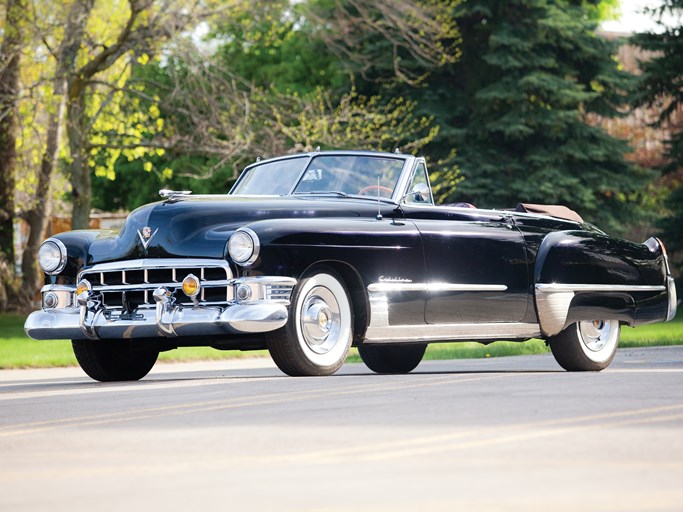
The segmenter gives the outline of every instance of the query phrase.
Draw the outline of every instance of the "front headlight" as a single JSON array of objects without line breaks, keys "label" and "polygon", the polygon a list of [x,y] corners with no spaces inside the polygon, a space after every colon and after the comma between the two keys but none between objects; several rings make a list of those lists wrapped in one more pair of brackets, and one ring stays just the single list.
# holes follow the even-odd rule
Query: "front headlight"
[{"label": "front headlight", "polygon": [[62,242],[58,239],[50,238],[41,245],[38,252],[38,263],[42,270],[47,274],[52,275],[57,274],[63,270],[67,261],[67,253],[66,248]]},{"label": "front headlight", "polygon": [[248,266],[255,262],[258,257],[260,248],[259,238],[254,231],[248,228],[240,228],[233,233],[228,242],[228,253],[231,259],[236,263],[243,266]]}]

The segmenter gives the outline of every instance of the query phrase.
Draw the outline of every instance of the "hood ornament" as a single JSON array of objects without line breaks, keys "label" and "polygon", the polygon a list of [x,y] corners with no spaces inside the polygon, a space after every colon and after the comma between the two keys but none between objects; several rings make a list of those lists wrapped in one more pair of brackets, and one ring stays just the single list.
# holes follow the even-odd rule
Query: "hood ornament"
[{"label": "hood ornament", "polygon": [[175,202],[182,199],[186,198],[193,193],[188,190],[180,191],[176,191],[167,189],[159,190],[159,195],[163,198],[170,202]]},{"label": "hood ornament", "polygon": [[150,243],[152,238],[155,236],[159,229],[158,227],[153,233],[151,227],[146,226],[137,231],[139,237],[145,250],[147,249]]}]

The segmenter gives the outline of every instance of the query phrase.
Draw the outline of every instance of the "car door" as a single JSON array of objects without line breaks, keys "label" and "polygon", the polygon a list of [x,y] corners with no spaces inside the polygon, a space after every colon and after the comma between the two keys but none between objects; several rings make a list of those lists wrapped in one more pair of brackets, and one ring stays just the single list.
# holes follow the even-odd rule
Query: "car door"
[{"label": "car door", "polygon": [[425,256],[427,285],[426,289],[425,318],[426,324],[524,322],[529,304],[529,271],[523,236],[515,226],[513,217],[503,212],[449,207],[404,205],[403,209],[407,218],[414,222],[421,235]]}]

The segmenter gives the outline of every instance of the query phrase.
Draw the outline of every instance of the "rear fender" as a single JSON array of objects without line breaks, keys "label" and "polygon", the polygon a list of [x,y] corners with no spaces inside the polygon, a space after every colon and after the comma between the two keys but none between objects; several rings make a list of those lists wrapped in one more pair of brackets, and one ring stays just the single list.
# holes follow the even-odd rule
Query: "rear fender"
[{"label": "rear fender", "polygon": [[561,231],[548,234],[539,247],[534,269],[535,302],[542,333],[547,336],[554,336],[571,323],[579,320],[614,319],[633,325],[666,320],[670,313],[668,283],[669,271],[662,244],[654,237],[640,244],[589,231]]}]

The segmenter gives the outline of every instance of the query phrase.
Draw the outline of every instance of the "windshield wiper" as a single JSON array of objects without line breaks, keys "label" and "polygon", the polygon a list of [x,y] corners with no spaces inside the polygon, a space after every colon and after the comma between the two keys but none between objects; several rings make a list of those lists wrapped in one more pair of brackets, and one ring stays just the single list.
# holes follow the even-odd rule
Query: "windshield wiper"
[{"label": "windshield wiper", "polygon": [[348,197],[348,194],[344,192],[338,191],[316,191],[302,192],[298,192],[294,191],[293,195],[333,195],[339,197]]}]

